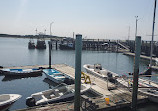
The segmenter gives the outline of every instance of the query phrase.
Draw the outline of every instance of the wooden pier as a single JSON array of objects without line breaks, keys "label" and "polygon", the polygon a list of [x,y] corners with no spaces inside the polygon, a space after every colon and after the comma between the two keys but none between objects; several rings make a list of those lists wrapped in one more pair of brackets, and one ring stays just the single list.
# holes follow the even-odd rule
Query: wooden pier
[{"label": "wooden pier", "polygon": [[[132,99],[131,92],[124,88],[121,88],[121,86],[117,87],[116,86],[115,84],[108,82],[107,81],[97,77],[90,74],[86,74],[90,77],[91,81],[91,90],[103,96],[93,97],[95,98],[93,98],[85,96],[81,96],[81,111],[84,111],[85,109],[90,110],[93,106],[96,110],[100,111],[101,110],[107,110],[105,111],[112,110],[118,110],[119,108],[130,107],[130,106]],[[51,104],[43,106],[39,106],[35,107],[22,109],[16,111],[50,111],[48,110],[55,111],[73,111],[74,105],[74,101],[70,101],[70,102],[59,103]],[[51,65],[51,67],[74,78],[75,78],[75,69],[72,67],[65,64],[54,64],[56,65]],[[41,66],[36,65],[34,66],[30,66],[12,67],[9,68],[37,68],[41,67],[43,68],[47,68],[50,66],[46,65],[39,65]],[[138,103],[143,103],[148,101],[148,99],[146,96],[142,95],[138,95]],[[85,82],[86,81],[82,79],[81,81],[84,85]],[[109,104],[106,100],[107,97],[109,100]],[[109,88],[112,88],[112,90],[109,90]]]}]

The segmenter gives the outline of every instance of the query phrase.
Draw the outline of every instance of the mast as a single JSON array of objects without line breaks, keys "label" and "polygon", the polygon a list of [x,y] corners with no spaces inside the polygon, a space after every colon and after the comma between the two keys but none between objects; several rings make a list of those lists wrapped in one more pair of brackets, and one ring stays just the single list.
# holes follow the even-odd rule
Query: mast
[{"label": "mast", "polygon": [[151,47],[150,56],[150,67],[152,67],[152,60],[153,48],[153,44],[154,34],[155,20],[156,6],[157,0],[155,0],[154,10],[153,21],[152,35]]}]

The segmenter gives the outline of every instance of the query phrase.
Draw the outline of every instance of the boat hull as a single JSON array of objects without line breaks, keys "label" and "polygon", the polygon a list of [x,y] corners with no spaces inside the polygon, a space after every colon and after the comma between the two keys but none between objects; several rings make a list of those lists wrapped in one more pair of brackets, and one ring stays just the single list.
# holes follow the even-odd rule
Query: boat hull
[{"label": "boat hull", "polygon": [[4,74],[6,76],[32,76],[30,77],[42,75],[42,70],[30,71],[7,71],[2,69],[1,72],[2,70],[2,74]]},{"label": "boat hull", "polygon": [[9,109],[13,104],[14,103],[20,98],[21,98],[21,95],[17,94],[4,94],[0,95],[0,101],[1,99],[0,104],[0,111],[5,111]]},{"label": "boat hull", "polygon": [[13,104],[14,102],[10,103],[9,103],[5,105],[1,106],[0,107],[0,111],[5,111],[9,109]]},{"label": "boat hull", "polygon": [[64,50],[75,50],[75,48],[74,47],[70,47],[64,44],[60,44],[59,47],[59,49]]},{"label": "boat hull", "polygon": [[62,83],[63,81],[62,80],[58,80],[54,78],[49,75],[48,76],[45,72],[46,77],[52,81],[56,83]]}]

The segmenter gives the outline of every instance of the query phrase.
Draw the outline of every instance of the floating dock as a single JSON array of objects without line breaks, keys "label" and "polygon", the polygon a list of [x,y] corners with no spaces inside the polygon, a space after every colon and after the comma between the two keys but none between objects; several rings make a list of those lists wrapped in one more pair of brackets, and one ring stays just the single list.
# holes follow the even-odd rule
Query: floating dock
[{"label": "floating dock", "polygon": [[[130,107],[132,100],[132,93],[125,88],[117,87],[112,83],[102,79],[90,74],[85,74],[90,77],[90,82],[92,86],[91,87],[91,91],[92,91],[102,96],[93,97],[89,97],[85,95],[81,96],[81,111],[86,109],[87,110],[99,110],[97,111],[103,110],[107,110],[105,111],[112,110],[117,110],[121,108],[128,107]],[[72,101],[70,102],[59,103],[44,105],[46,106],[40,106],[28,108],[17,110],[18,111],[50,111],[48,110],[55,111],[73,111],[74,106],[74,102]],[[72,67],[65,64],[55,64],[57,65],[52,65],[52,69],[53,68],[72,77],[73,78],[75,78],[75,69]],[[37,68],[41,67],[43,68],[47,68],[50,66],[46,65],[36,65],[34,66],[30,66],[12,67],[8,67],[11,68]],[[148,100],[147,96],[142,95],[138,95],[138,104],[147,102]],[[82,77],[81,82],[84,83],[85,83],[85,81]],[[110,88],[111,90],[108,89]]]}]

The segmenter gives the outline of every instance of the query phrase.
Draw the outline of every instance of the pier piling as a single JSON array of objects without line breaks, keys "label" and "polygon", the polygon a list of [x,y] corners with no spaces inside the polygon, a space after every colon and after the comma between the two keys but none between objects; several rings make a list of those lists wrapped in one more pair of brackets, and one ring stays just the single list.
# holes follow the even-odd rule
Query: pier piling
[{"label": "pier piling", "polygon": [[53,42],[49,41],[49,69],[51,69],[51,49],[52,43]]},{"label": "pier piling", "polygon": [[78,34],[77,36],[76,34],[75,50],[75,99],[74,97],[75,101],[74,106],[74,111],[80,111],[80,93],[81,79],[81,55],[82,51],[81,53],[82,49],[82,35]]},{"label": "pier piling", "polygon": [[132,106],[131,106],[133,111],[136,111],[137,107],[137,99],[138,85],[138,80],[139,74],[138,76],[139,72],[139,63],[140,59],[141,47],[141,37],[139,36],[136,37],[135,49],[135,53],[134,68],[133,83],[132,98]]}]

